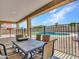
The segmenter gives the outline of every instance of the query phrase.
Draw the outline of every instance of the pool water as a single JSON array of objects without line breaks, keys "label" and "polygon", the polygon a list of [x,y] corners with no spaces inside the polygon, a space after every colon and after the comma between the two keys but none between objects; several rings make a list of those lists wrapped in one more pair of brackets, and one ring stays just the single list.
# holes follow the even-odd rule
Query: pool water
[{"label": "pool water", "polygon": [[67,35],[69,35],[69,33],[64,32],[66,33],[62,32],[47,32],[43,33],[45,32],[39,32],[41,33],[37,33],[42,35],[45,34],[56,36]]}]

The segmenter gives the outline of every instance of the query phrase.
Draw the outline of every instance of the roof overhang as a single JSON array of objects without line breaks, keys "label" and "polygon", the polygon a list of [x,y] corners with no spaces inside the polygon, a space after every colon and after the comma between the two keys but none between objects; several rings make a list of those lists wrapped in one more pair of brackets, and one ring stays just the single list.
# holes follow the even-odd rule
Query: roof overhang
[{"label": "roof overhang", "polygon": [[54,0],[52,1],[47,4],[36,10],[30,14],[26,16],[18,21],[19,22],[23,21],[23,19],[25,19],[29,17],[34,17],[42,14],[54,9],[64,5],[74,1],[76,0]]},{"label": "roof overhang", "polygon": [[[0,23],[5,23],[6,21],[7,23],[17,23],[23,21],[25,19],[29,17],[34,17],[64,5],[71,2],[75,0],[50,0],[50,1],[46,1],[46,3],[45,4],[43,0],[41,0],[41,3],[43,1],[42,5],[40,6],[40,3],[38,3],[38,6],[36,7],[37,8],[30,11],[30,9],[28,8],[29,11],[28,11],[28,13],[25,13],[26,15],[20,19],[18,18],[18,20],[14,21],[13,20],[0,20]],[[31,5],[33,7],[35,8],[35,6],[33,6]],[[30,4],[28,4],[29,6]],[[21,13],[23,13],[21,12]],[[26,0],[27,1],[27,0]],[[33,0],[32,1],[33,1]],[[32,2],[31,3],[32,3]],[[39,6],[39,7],[38,6]],[[27,7],[26,7],[27,8]],[[38,7],[38,8],[37,7]],[[24,12],[24,11],[23,11]],[[15,14],[15,13],[14,14]],[[18,15],[17,16],[18,16]]]}]

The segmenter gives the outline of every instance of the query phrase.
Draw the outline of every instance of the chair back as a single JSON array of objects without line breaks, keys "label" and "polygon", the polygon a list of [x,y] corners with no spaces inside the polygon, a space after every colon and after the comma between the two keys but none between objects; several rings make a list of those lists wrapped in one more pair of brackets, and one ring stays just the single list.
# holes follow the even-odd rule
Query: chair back
[{"label": "chair back", "polygon": [[[7,54],[5,45],[0,43],[0,47],[2,47],[4,54],[5,55],[0,55],[0,59],[7,59]],[[0,49],[0,54],[2,54],[1,51]]]},{"label": "chair back", "polygon": [[22,34],[18,34],[17,36],[16,34],[16,41],[20,40],[17,38],[22,38],[24,36]]},{"label": "chair back", "polygon": [[54,46],[55,40],[53,40],[44,45],[43,50],[43,58],[41,59],[49,59],[53,56],[54,52]]},{"label": "chair back", "polygon": [[50,36],[48,35],[43,35],[42,40],[44,42],[49,42],[50,38]]},{"label": "chair back", "polygon": [[36,40],[41,41],[41,35],[39,34],[36,35]]}]

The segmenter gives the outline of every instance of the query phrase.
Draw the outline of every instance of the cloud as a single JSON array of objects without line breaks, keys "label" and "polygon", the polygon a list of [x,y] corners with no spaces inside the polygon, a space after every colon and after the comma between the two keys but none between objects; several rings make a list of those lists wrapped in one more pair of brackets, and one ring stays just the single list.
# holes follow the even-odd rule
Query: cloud
[{"label": "cloud", "polygon": [[79,1],[74,1],[76,2],[73,2],[64,6],[53,10],[49,12],[47,13],[49,13],[48,16],[49,16],[47,20],[46,18],[46,21],[42,21],[41,23],[38,23],[38,25],[52,25],[60,21],[61,19],[61,22],[64,18],[65,20],[66,15],[70,13],[68,12],[72,12],[77,6],[77,9],[79,5]]},{"label": "cloud", "polygon": [[57,9],[56,9],[49,11],[49,13],[53,13],[57,11]]},{"label": "cloud", "polygon": [[[79,6],[79,2],[78,1],[74,1],[76,2],[73,2],[64,6],[63,5],[63,9],[62,7],[61,10],[57,12],[56,12],[59,8],[58,9],[54,9],[54,10],[49,12],[50,16],[52,16],[48,19],[47,24],[48,22],[48,20],[51,24],[54,23],[55,23],[59,21],[64,19],[66,17],[64,16],[68,14],[66,13],[72,12],[75,8]],[[44,22],[45,24],[47,23],[45,22]]]}]

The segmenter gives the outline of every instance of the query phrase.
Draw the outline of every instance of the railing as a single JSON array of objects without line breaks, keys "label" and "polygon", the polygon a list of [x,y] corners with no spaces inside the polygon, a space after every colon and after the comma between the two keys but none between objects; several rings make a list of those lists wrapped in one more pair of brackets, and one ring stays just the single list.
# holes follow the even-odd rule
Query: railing
[{"label": "railing", "polygon": [[21,34],[25,35],[26,33],[26,29],[22,29],[10,28],[0,28],[0,36],[3,35],[8,35],[9,36],[14,35]]},{"label": "railing", "polygon": [[[44,26],[39,26],[31,28],[31,34],[32,36],[30,37],[35,38],[36,34],[43,34],[41,35],[46,34],[50,35],[50,39],[53,40],[54,39],[58,39],[55,44],[55,50],[57,50],[64,53],[68,53],[67,54],[79,57],[79,24],[68,24],[70,25],[66,24],[60,24],[62,25],[57,24],[59,25]],[[26,31],[25,32],[26,28],[25,30],[21,29],[2,29],[1,31],[0,29],[1,34],[0,32],[1,35],[8,34],[11,36],[12,34],[16,35],[17,34],[27,34],[25,33]]]},{"label": "railing", "polygon": [[67,25],[69,24],[65,24],[63,25],[62,23],[61,25],[57,25],[47,26],[39,26],[32,28],[31,27],[32,38],[35,38],[35,35],[38,34],[43,34],[41,35],[46,34],[47,34],[51,36],[50,38],[51,40],[56,39],[58,39],[55,44],[55,50],[57,50],[61,52],[66,53],[70,55],[72,55],[78,57],[79,57],[79,31],[78,27],[79,29],[79,24],[71,24]]}]

